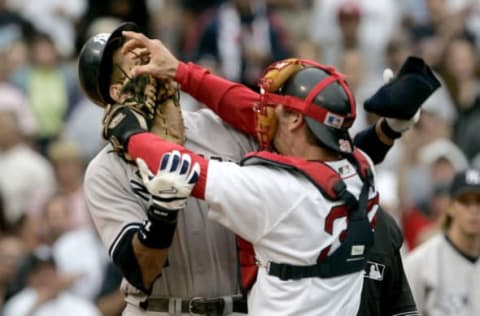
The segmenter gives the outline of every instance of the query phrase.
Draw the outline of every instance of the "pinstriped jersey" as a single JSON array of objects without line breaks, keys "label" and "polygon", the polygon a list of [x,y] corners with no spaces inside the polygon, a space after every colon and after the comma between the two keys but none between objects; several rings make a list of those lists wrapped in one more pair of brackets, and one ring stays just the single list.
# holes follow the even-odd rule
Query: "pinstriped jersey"
[{"label": "pinstriped jersey", "polygon": [[[162,275],[154,284],[151,297],[168,296],[189,298],[198,296],[213,297],[236,294],[238,290],[237,269],[237,258],[234,234],[216,222],[208,219],[207,214],[208,210],[205,202],[189,197],[186,208],[179,212],[177,228],[172,245],[169,250],[168,259],[169,265],[163,269]],[[151,197],[143,185],[136,166],[125,162],[111,151],[111,146],[107,145],[90,163],[86,172],[84,185],[89,211],[104,244],[112,255],[118,241],[126,231],[138,228],[146,218],[146,211],[151,203]],[[239,161],[247,152],[255,150],[257,145],[254,139],[236,131],[221,121],[211,110],[204,109],[194,112],[183,112],[186,136],[185,147],[211,160],[228,161]],[[129,294],[140,295],[139,291],[135,289],[124,280],[122,288]]]},{"label": "pinstriped jersey", "polygon": [[406,256],[404,264],[406,273],[419,311],[421,315],[436,316],[467,316],[480,315],[480,259],[473,260],[466,257],[452,244],[444,234],[438,234],[419,246]]}]

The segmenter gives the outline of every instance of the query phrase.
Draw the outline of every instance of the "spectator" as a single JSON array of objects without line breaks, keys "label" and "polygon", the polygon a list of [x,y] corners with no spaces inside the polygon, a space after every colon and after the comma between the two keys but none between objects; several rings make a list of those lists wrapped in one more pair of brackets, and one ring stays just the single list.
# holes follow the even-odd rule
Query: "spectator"
[{"label": "spectator", "polygon": [[5,213],[8,224],[15,224],[27,210],[38,208],[38,200],[55,187],[55,183],[54,174],[50,164],[47,160],[25,143],[23,136],[20,130],[17,115],[9,111],[4,111],[0,110],[0,175],[0,191],[2,191],[5,201]]},{"label": "spectator", "polygon": [[58,140],[51,144],[47,151],[47,155],[54,169],[57,183],[57,189],[64,192],[66,205],[69,212],[69,218],[70,228],[85,226],[90,225],[90,221],[86,207],[83,189],[83,176],[85,168],[85,163],[82,157],[78,146],[72,142],[64,140]]},{"label": "spectator", "polygon": [[454,126],[453,140],[464,152],[469,160],[471,161],[476,154],[480,152],[480,142],[477,131],[478,123],[480,119],[480,82],[476,73],[476,65],[478,65],[478,53],[472,43],[463,38],[459,38],[453,40],[448,46],[444,63],[445,79],[449,79],[449,88],[455,103],[458,115],[457,119]]},{"label": "spectator", "polygon": [[7,235],[1,235],[0,240],[0,306],[4,305],[4,304],[9,298],[11,294],[13,280],[15,276],[15,272],[18,265],[22,260],[25,253],[25,248],[22,240],[13,234]]},{"label": "spectator", "polygon": [[50,196],[46,201],[44,205],[42,214],[38,217],[41,222],[41,241],[51,246],[63,235],[72,229],[71,211],[67,200],[67,196],[64,192],[57,191]]},{"label": "spectator", "polygon": [[312,23],[310,29],[310,38],[320,46],[324,57],[321,63],[339,66],[339,58],[341,51],[347,48],[356,48],[361,51],[367,74],[373,76],[381,74],[385,65],[384,50],[394,31],[398,26],[400,19],[398,1],[390,0],[379,0],[375,1],[365,0],[317,0],[313,2],[312,17]]},{"label": "spectator", "polygon": [[0,111],[10,111],[15,113],[19,121],[19,127],[22,134],[30,138],[36,133],[36,121],[30,109],[30,106],[26,97],[20,90],[9,82],[10,71],[9,66],[10,61],[8,56],[9,52],[0,50]]},{"label": "spectator", "polygon": [[55,261],[49,249],[42,247],[27,256],[20,267],[21,274],[25,279],[25,288],[11,298],[6,304],[3,312],[3,316],[62,316],[66,315],[93,316],[100,316],[98,309],[88,301],[74,295],[70,294],[67,290],[79,276],[61,275],[58,271],[56,267]]},{"label": "spectator", "polygon": [[208,57],[213,58],[221,71],[221,75],[230,80],[240,82],[252,88],[257,90],[257,81],[260,77],[265,67],[273,61],[289,57],[290,48],[282,26],[272,12],[268,12],[267,7],[264,1],[256,1],[230,0],[222,4],[214,17],[206,27],[201,35],[195,60],[199,60]]},{"label": "spectator", "polygon": [[[106,275],[107,265],[109,261],[108,254],[92,226],[89,226],[65,231],[54,243],[52,248],[54,257],[57,264],[58,271],[62,274],[73,274],[82,276],[73,285],[70,289],[71,292],[92,302],[94,302],[99,293]],[[120,280],[116,285],[120,287]]]},{"label": "spectator", "polygon": [[415,25],[411,28],[412,35],[420,54],[425,60],[429,64],[436,69],[441,63],[443,57],[450,42],[457,37],[464,37],[473,42],[475,41],[474,35],[467,31],[465,24],[466,10],[455,11],[450,8],[447,0],[426,0],[426,6],[429,19],[421,24]]},{"label": "spectator", "polygon": [[18,12],[26,19],[32,22],[36,29],[47,34],[51,38],[53,43],[61,58],[66,59],[71,58],[74,54],[74,45],[76,37],[76,31],[75,26],[79,19],[84,13],[86,9],[86,0],[37,0],[33,1],[19,1],[17,7]]},{"label": "spectator", "polygon": [[0,50],[4,49],[8,47],[15,42],[19,40],[29,40],[35,31],[35,30],[32,24],[21,16],[12,10],[7,6],[7,0],[0,0]]},{"label": "spectator", "polygon": [[435,236],[413,251],[405,259],[405,267],[416,302],[420,312],[424,315],[447,315],[463,316],[480,315],[480,302],[478,298],[480,294],[480,226],[480,171],[475,169],[468,169],[456,174],[450,188],[451,201],[443,225],[444,233]]},{"label": "spectator", "polygon": [[438,227],[440,219],[445,212],[448,205],[448,186],[456,172],[463,170],[468,166],[467,160],[463,153],[456,145],[446,138],[439,138],[420,149],[418,153],[419,164],[415,167],[415,171],[410,176],[410,180],[411,191],[416,190],[423,190],[422,194],[416,195],[409,208],[404,211],[402,222],[406,242],[409,250],[414,248],[438,231]]},{"label": "spectator", "polygon": [[36,120],[38,128],[35,140],[39,150],[42,154],[46,154],[46,149],[49,143],[57,137],[61,132],[63,128],[65,119],[71,105],[75,104],[78,97],[77,79],[74,75],[73,70],[61,63],[58,53],[51,38],[46,34],[37,34],[31,44],[31,65],[25,67],[16,71],[13,75],[12,79],[15,84],[22,89],[27,97]]}]

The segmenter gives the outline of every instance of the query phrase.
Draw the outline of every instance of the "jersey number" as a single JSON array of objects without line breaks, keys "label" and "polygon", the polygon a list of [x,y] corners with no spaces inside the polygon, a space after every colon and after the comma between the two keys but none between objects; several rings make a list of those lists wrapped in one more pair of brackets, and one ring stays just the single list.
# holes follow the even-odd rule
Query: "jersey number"
[{"label": "jersey number", "polygon": [[[342,204],[331,208],[330,212],[328,214],[325,221],[324,228],[325,232],[331,235],[333,234],[333,227],[335,220],[348,216],[348,210],[346,204]],[[377,195],[368,201],[367,210],[367,214],[372,210],[374,206],[378,205],[379,198],[377,193]],[[328,255],[330,251],[331,245],[329,245],[322,249],[322,250],[317,261],[320,262],[324,260]],[[339,241],[342,242],[345,240],[347,234],[348,226],[348,217],[347,220],[347,226],[339,235]],[[371,225],[374,227],[376,223],[376,215],[371,220]]]}]

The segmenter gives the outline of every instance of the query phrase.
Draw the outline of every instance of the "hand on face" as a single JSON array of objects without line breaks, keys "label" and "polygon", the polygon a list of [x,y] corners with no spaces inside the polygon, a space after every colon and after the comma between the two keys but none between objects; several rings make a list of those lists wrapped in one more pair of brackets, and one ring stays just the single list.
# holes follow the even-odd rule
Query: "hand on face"
[{"label": "hand on face", "polygon": [[126,43],[122,46],[121,53],[125,55],[131,51],[140,48],[141,55],[147,55],[151,58],[147,64],[134,66],[132,70],[132,75],[137,76],[143,74],[151,75],[160,79],[172,79],[175,77],[179,62],[173,54],[165,47],[161,41],[147,38],[144,34],[127,31],[123,31],[122,34],[127,39]]}]

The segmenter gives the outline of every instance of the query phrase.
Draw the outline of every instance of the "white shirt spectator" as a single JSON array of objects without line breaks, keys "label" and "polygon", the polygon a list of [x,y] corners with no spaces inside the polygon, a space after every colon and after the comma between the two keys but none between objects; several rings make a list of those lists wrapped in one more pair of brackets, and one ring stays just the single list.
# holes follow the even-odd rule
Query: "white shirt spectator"
[{"label": "white shirt spectator", "polygon": [[381,74],[384,66],[384,49],[400,20],[400,15],[401,11],[397,0],[378,0],[374,1],[370,0],[315,0],[313,7],[310,34],[311,39],[322,47],[323,51],[323,63],[338,66],[339,51],[341,51],[341,42],[340,30],[337,24],[337,15],[338,9],[344,2],[352,2],[359,5],[361,12],[361,19],[359,33],[360,47],[364,56],[370,75]]},{"label": "white shirt spectator", "polygon": [[75,37],[76,32],[75,27],[75,22],[85,13],[87,5],[86,0],[36,0],[34,1],[24,1],[20,4],[16,6],[22,16],[32,22],[36,28],[45,33],[49,34],[53,39],[57,49],[63,57],[70,57],[74,51]]},{"label": "white shirt spectator", "polygon": [[68,232],[61,236],[53,245],[53,253],[58,271],[62,274],[79,274],[82,276],[73,286],[70,290],[75,294],[91,301],[94,301],[102,285],[106,265],[109,258],[106,251],[93,228],[86,227]]},{"label": "white shirt spectator", "polygon": [[19,144],[6,152],[0,152],[0,189],[5,199],[7,220],[12,223],[19,219],[23,212],[35,208],[33,203],[37,202],[48,193],[55,188],[55,179],[53,169],[46,159],[26,145]]},{"label": "white shirt spectator", "polygon": [[73,295],[63,291],[58,297],[43,304],[32,314],[29,313],[34,306],[37,298],[37,294],[33,289],[27,288],[11,298],[6,304],[2,316],[66,316],[99,316],[101,315],[97,308],[91,303],[79,297]]}]

